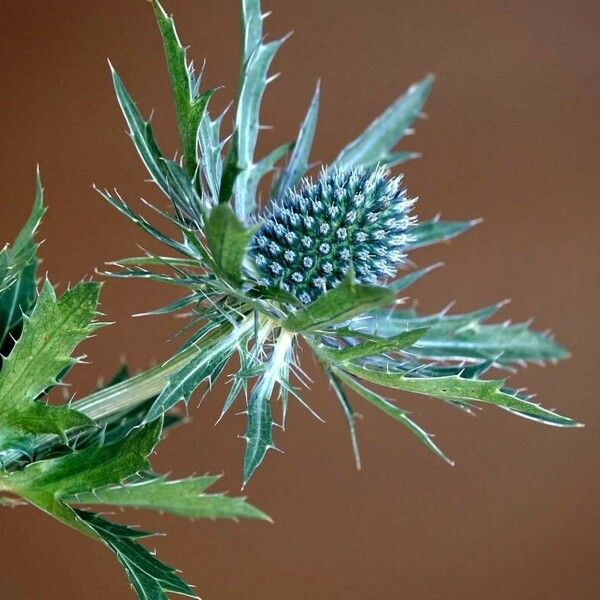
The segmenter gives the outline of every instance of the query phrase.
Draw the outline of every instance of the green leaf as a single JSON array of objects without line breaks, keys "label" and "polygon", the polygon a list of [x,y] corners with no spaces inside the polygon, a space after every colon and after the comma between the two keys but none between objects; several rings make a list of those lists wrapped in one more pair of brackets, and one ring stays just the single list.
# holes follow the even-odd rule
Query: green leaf
[{"label": "green leaf", "polygon": [[35,400],[46,390],[56,384],[62,373],[76,362],[70,355],[78,344],[91,334],[99,325],[91,323],[95,317],[100,285],[96,283],[82,283],[64,293],[58,300],[50,283],[46,281],[31,316],[25,320],[22,334],[2,366],[0,379],[0,449],[4,449],[31,433],[50,433],[62,435],[70,428],[90,425],[89,419],[80,413],[65,406],[50,406]]},{"label": "green leaf", "polygon": [[275,448],[272,433],[273,421],[270,400],[274,387],[274,377],[264,376],[258,380],[250,395],[247,410],[247,427],[244,436],[246,443],[243,471],[243,482],[245,486],[263,460],[269,448]]},{"label": "green leaf", "polygon": [[[13,339],[17,339],[20,334],[23,316],[29,314],[34,306],[37,292],[36,287],[36,281],[38,260],[37,255],[37,246],[34,237],[45,211],[43,204],[43,190],[38,168],[36,175],[35,197],[33,207],[28,220],[17,237],[12,247],[3,251],[5,258],[5,267],[6,275],[4,279],[0,276],[0,365],[2,360],[1,356],[6,356],[12,347]],[[0,264],[0,272],[3,270]]]},{"label": "green leaf", "polygon": [[432,75],[428,75],[424,79],[410,87],[404,95],[399,98],[357,138],[342,150],[332,165],[342,169],[348,169],[356,165],[373,166],[379,163],[394,162],[399,158],[391,153],[392,149],[406,134],[409,129],[420,114],[430,91],[434,79]]},{"label": "green leaf", "polygon": [[226,158],[219,188],[219,194],[218,198],[219,204],[229,202],[233,192],[235,181],[241,170],[238,166],[238,135],[236,130],[231,139],[230,148]]},{"label": "green leaf", "polygon": [[405,310],[371,310],[366,314],[354,320],[349,324],[349,328],[362,336],[367,335],[383,337],[391,337],[412,329],[423,328],[431,328],[443,322],[445,327],[450,331],[454,331],[480,321],[484,321],[494,315],[505,303],[501,302],[468,313],[452,315],[448,315],[446,310],[432,315],[420,316],[413,309]]},{"label": "green leaf", "polygon": [[140,157],[152,179],[165,195],[169,198],[169,184],[167,180],[164,163],[164,157],[157,145],[152,132],[150,122],[143,119],[133,100],[127,91],[120,77],[113,66],[109,63],[114,88],[117,100],[129,129],[129,134]]},{"label": "green leaf", "polygon": [[434,244],[454,238],[480,223],[480,220],[462,221],[440,221],[438,218],[430,221],[420,222],[409,231],[413,239],[408,245],[408,249],[412,250]]},{"label": "green leaf", "polygon": [[555,413],[520,397],[518,393],[504,388],[504,380],[480,380],[468,379],[457,376],[435,377],[420,377],[415,373],[409,374],[375,369],[353,364],[345,364],[344,369],[354,375],[372,383],[447,400],[463,400],[488,403],[532,419],[538,420],[547,424],[562,427],[575,427],[580,425],[573,420]]},{"label": "green leaf", "polygon": [[191,477],[186,479],[168,481],[165,477],[157,476],[119,485],[100,488],[84,493],[77,494],[68,500],[78,504],[105,504],[154,510],[192,519],[200,518],[215,519],[233,519],[244,518],[270,520],[265,514],[246,502],[244,498],[229,497],[222,494],[205,494],[204,491],[218,480],[220,476]]},{"label": "green leaf", "polygon": [[84,524],[111,550],[126,572],[132,587],[140,600],[168,600],[167,593],[174,593],[193,598],[198,598],[190,586],[182,580],[178,574],[177,570],[162,563],[151,553],[134,541],[152,535],[145,532],[109,522],[95,514],[77,509],[76,516]]},{"label": "green leaf", "polygon": [[[117,443],[110,445],[96,444],[87,448],[61,457],[35,462],[18,471],[9,474],[5,479],[5,485],[12,491],[27,499],[33,494],[66,501],[77,494],[90,492],[97,488],[120,483],[126,478],[138,472],[150,469],[147,457],[158,443],[163,423],[158,420],[139,429]],[[39,507],[51,513],[51,503]]]},{"label": "green leaf", "polygon": [[282,172],[273,190],[273,198],[281,198],[287,189],[293,188],[304,175],[309,167],[309,156],[315,133],[318,115],[320,91],[320,86],[318,83],[305,118],[301,126],[293,152],[288,163]]},{"label": "green leaf", "polygon": [[352,273],[338,287],[329,290],[314,301],[286,318],[281,325],[289,331],[298,332],[305,332],[318,329],[332,323],[346,320],[371,308],[392,303],[394,299],[393,291],[381,286],[367,285],[354,285]]},{"label": "green leaf", "polygon": [[[288,381],[294,336],[288,332],[282,331],[274,343],[272,352],[269,360],[261,365],[259,371],[260,375],[250,395],[246,412],[247,426],[244,436],[246,444],[243,473],[243,485],[245,486],[263,460],[268,450],[276,448],[272,436],[273,420],[271,406],[271,398],[276,383],[279,387],[279,394],[283,407],[283,417],[285,421],[288,393],[293,391]],[[256,340],[261,347],[266,338],[262,334],[258,333]]]},{"label": "green leaf", "polygon": [[332,371],[328,369],[327,373],[337,398],[341,406],[348,423],[353,453],[357,470],[361,470],[361,463],[355,425],[356,415],[347,397],[340,381]]},{"label": "green leaf", "polygon": [[166,411],[182,400],[188,402],[191,395],[195,389],[215,372],[235,351],[236,346],[251,329],[252,325],[252,319],[247,319],[234,327],[226,325],[221,327],[195,344],[203,350],[185,363],[182,368],[173,374],[147,414],[145,421],[149,422],[160,417]]},{"label": "green leaf", "polygon": [[295,147],[293,143],[285,143],[275,149],[262,159],[257,162],[250,170],[248,174],[247,182],[255,197],[259,184],[264,177],[275,168],[276,163],[279,161]]},{"label": "green leaf", "polygon": [[509,367],[514,364],[530,362],[541,363],[568,358],[569,353],[548,334],[531,331],[528,323],[508,324],[487,324],[483,322],[493,315],[504,303],[500,303],[461,315],[448,315],[443,312],[429,316],[420,316],[411,311],[397,311],[389,312],[373,311],[366,317],[351,324],[352,329],[363,335],[379,334],[387,339],[401,332],[427,326],[427,331],[410,350],[411,354],[424,358],[430,358],[439,360],[474,361],[491,360],[496,366]]},{"label": "green leaf", "polygon": [[508,324],[483,324],[477,321],[461,327],[457,327],[442,320],[439,324],[429,329],[428,333],[419,340],[419,344],[410,350],[417,356],[445,360],[492,360],[497,366],[508,366],[515,363],[535,362],[541,363],[566,359],[569,355],[568,351],[548,335],[530,331],[528,323]]},{"label": "green leaf", "polygon": [[374,406],[386,414],[390,416],[402,424],[432,451],[448,463],[452,465],[454,464],[440,449],[432,440],[432,436],[424,431],[423,429],[408,417],[407,413],[379,395],[365,387],[348,375],[339,369],[335,369],[336,374],[348,387],[352,389]]},{"label": "green leaf", "polygon": [[207,110],[204,116],[200,123],[198,134],[198,142],[200,149],[200,163],[202,168],[202,172],[206,181],[213,204],[216,203],[220,195],[220,184],[222,177],[223,166],[221,152],[223,144],[220,139],[220,131],[223,115],[213,120],[211,118]]},{"label": "green leaf", "polygon": [[388,284],[388,287],[393,290],[395,294],[397,294],[406,289],[415,283],[430,272],[444,265],[442,263],[437,263],[435,264],[408,274]]},{"label": "green leaf", "polygon": [[173,161],[163,159],[169,193],[169,197],[175,209],[180,221],[190,225],[195,229],[201,229],[204,215],[204,203],[195,188],[189,176],[180,165]]},{"label": "green leaf", "polygon": [[158,230],[143,217],[131,209],[118,194],[112,195],[105,190],[93,187],[103,198],[117,210],[145,232],[168,247],[192,259],[200,259],[197,252],[193,251],[189,246],[178,242],[172,239],[167,235]]},{"label": "green leaf", "polygon": [[3,475],[1,482],[3,488],[20,496],[67,525],[88,536],[103,542],[111,549],[126,571],[139,599],[167,599],[166,591],[196,597],[189,586],[182,581],[173,569],[163,564],[134,540],[151,535],[146,533],[108,522],[88,512],[73,509],[66,503],[74,496],[87,494],[98,488],[114,485],[138,472],[149,468],[147,457],[153,450],[160,437],[162,422],[159,420],[134,432],[115,444],[107,445],[100,443],[58,458],[35,462],[18,471]]},{"label": "green leaf", "polygon": [[157,0],[152,0],[156,18],[163,41],[167,66],[172,89],[183,153],[189,177],[195,177],[198,162],[197,141],[199,127],[208,103],[214,92],[212,89],[200,95],[200,79],[195,77],[193,65],[187,61],[185,48],[181,44],[175,28],[174,20],[168,16]]},{"label": "green leaf", "polygon": [[241,170],[235,182],[235,212],[241,222],[246,223],[256,206],[256,178],[254,156],[260,127],[259,120],[260,106],[265,89],[269,82],[268,71],[274,56],[285,39],[276,40],[266,44],[262,44],[262,14],[259,0],[241,0],[242,48],[242,62],[235,120],[235,128],[238,138],[238,166]]},{"label": "green leaf", "polygon": [[407,347],[412,345],[423,337],[427,333],[427,328],[413,329],[388,338],[370,339],[356,345],[349,346],[339,349],[333,349],[321,346],[319,352],[324,355],[335,364],[347,362],[359,358],[393,352],[397,352]]},{"label": "green leaf", "polygon": [[255,231],[254,227],[246,229],[235,215],[228,204],[220,204],[212,209],[205,227],[205,236],[216,267],[219,273],[237,287],[242,281],[242,274],[241,269],[243,260],[246,254],[248,244]]}]

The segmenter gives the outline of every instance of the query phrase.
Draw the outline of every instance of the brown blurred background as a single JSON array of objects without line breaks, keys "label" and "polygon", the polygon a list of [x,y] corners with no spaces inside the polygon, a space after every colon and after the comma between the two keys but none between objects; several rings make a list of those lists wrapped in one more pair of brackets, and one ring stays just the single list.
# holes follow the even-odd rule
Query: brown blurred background
[{"label": "brown blurred background", "polygon": [[[564,431],[538,425],[487,407],[475,420],[432,399],[397,395],[402,406],[410,409],[457,462],[453,469],[434,457],[396,423],[359,402],[363,472],[354,469],[345,420],[321,376],[317,378],[309,399],[327,422],[319,423],[298,406],[291,406],[287,431],[275,433],[284,455],[271,453],[247,490],[252,501],[274,517],[275,524],[183,521],[139,512],[128,515],[132,521],[170,534],[154,541],[162,559],[181,568],[206,600],[340,598],[347,600],[404,599],[585,600],[599,597],[598,365],[599,329],[598,103],[600,99],[599,4],[593,1],[530,1],[264,0],[270,38],[294,29],[274,68],[284,73],[265,98],[263,121],[276,129],[263,135],[263,151],[294,136],[318,76],[323,80],[323,101],[313,158],[326,161],[411,83],[430,70],[439,76],[427,109],[430,119],[418,123],[417,135],[404,141],[402,148],[424,152],[424,159],[406,165],[409,191],[421,197],[417,211],[425,218],[442,211],[447,218],[485,217],[485,223],[452,243],[422,251],[413,258],[422,266],[443,259],[447,265],[414,287],[421,311],[434,311],[457,299],[456,310],[469,310],[508,296],[513,302],[500,316],[522,320],[535,315],[538,329],[552,328],[574,357],[556,367],[530,367],[512,381],[538,392],[540,401],[586,423],[587,429]],[[35,163],[41,164],[49,209],[42,229],[44,268],[62,286],[90,274],[105,261],[139,252],[135,244],[151,244],[93,192],[90,185],[117,186],[126,198],[158,198],[132,148],[112,93],[106,61],[110,57],[146,115],[155,108],[154,126],[163,149],[174,152],[177,141],[161,46],[149,5],[142,0],[40,0],[0,3],[0,33],[2,160],[0,164],[0,240],[12,239],[30,209]],[[0,594],[1,600],[126,599],[133,596],[111,553],[28,508],[1,511]],[[130,314],[161,305],[173,297],[173,291],[154,284],[110,281],[103,292],[103,309],[115,323],[84,347],[94,365],[78,368],[72,378],[80,397],[94,387],[97,377],[111,375],[124,355],[135,370],[168,357],[178,343],[168,339],[178,324],[169,319],[131,319]],[[199,408],[190,403],[194,422],[169,437],[155,459],[156,468],[184,475],[193,472],[226,472],[220,490],[240,491],[243,418],[232,415],[215,428],[222,387]],[[235,90],[238,50],[237,5],[233,0],[169,0],[183,38],[198,63],[207,58],[206,83],[225,86],[215,103],[224,105]]]}]

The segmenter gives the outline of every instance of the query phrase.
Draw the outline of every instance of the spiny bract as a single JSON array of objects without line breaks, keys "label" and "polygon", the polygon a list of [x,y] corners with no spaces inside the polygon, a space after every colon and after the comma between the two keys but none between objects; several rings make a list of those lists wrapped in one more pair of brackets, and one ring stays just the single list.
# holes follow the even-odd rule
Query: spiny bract
[{"label": "spiny bract", "polygon": [[416,220],[408,214],[415,201],[407,198],[406,191],[402,184],[402,175],[392,178],[387,167],[379,166],[370,169],[359,167],[344,171],[336,169],[323,170],[316,181],[305,177],[296,190],[289,189],[280,199],[272,201],[252,242],[250,251],[263,285],[280,288],[292,294],[305,305],[326,291],[339,285],[352,265],[357,283],[369,284],[395,275],[398,266],[405,257],[404,250],[411,240],[410,230]]}]

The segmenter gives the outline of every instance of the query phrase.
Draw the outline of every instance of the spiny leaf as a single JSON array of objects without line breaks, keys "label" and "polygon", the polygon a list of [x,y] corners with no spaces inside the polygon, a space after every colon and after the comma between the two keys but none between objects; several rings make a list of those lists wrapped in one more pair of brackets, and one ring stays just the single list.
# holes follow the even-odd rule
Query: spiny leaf
[{"label": "spiny leaf", "polygon": [[268,520],[269,518],[261,511],[246,502],[244,498],[231,497],[221,494],[205,494],[204,491],[218,480],[220,476],[191,477],[186,479],[168,481],[164,476],[155,476],[119,485],[100,488],[71,497],[69,501],[79,504],[104,504],[148,509],[168,513],[187,518],[228,519],[246,518]]},{"label": "spiny leaf", "polygon": [[131,583],[140,599],[167,599],[166,591],[196,597],[189,586],[182,581],[173,569],[163,564],[141,546],[133,541],[151,535],[109,522],[91,513],[73,509],[66,503],[74,496],[87,494],[99,487],[114,485],[138,472],[149,468],[147,457],[158,442],[162,426],[161,420],[140,429],[114,444],[108,445],[97,443],[89,447],[58,458],[35,462],[21,470],[4,475],[0,482],[3,488],[20,496],[65,524],[88,536],[103,542],[111,549],[126,571]]},{"label": "spiny leaf", "polygon": [[212,209],[205,227],[205,236],[215,264],[220,274],[235,285],[239,285],[242,280],[241,268],[249,241],[254,233],[254,228],[246,228],[239,221],[228,204],[221,204]]},{"label": "spiny leaf", "polygon": [[412,345],[423,337],[427,331],[427,328],[409,330],[392,337],[384,338],[373,338],[355,345],[349,345],[340,349],[333,349],[322,346],[319,353],[323,354],[335,364],[347,362],[359,358],[393,352],[397,352],[407,347]]},{"label": "spiny leaf", "polygon": [[196,343],[196,347],[202,350],[181,368],[169,378],[168,382],[149,411],[145,421],[149,422],[157,418],[180,401],[188,402],[193,391],[204,381],[226,360],[234,353],[237,344],[249,331],[252,324],[250,318],[232,328],[227,325],[220,327],[217,330]]},{"label": "spiny leaf", "polygon": [[408,330],[427,327],[431,328],[444,322],[444,327],[454,331],[480,321],[484,321],[494,315],[505,303],[501,302],[467,313],[450,315],[445,310],[435,314],[422,316],[417,314],[413,309],[392,311],[375,309],[353,320],[348,326],[361,335],[373,335],[383,337],[391,337]]},{"label": "spiny leaf", "polygon": [[271,398],[276,383],[279,385],[284,411],[284,420],[287,399],[287,395],[292,389],[288,382],[289,373],[290,355],[294,339],[293,335],[288,332],[282,331],[274,344],[272,353],[267,363],[260,370],[261,374],[250,395],[246,414],[247,420],[247,426],[244,438],[246,442],[246,449],[244,459],[244,478],[243,485],[245,486],[264,458],[268,450],[275,447],[272,436],[273,420],[271,406]]},{"label": "spiny leaf", "polygon": [[1,356],[7,355],[13,344],[13,340],[19,338],[23,316],[30,313],[34,305],[36,297],[37,247],[34,237],[45,210],[43,206],[43,190],[38,168],[36,175],[36,187],[34,203],[28,220],[17,237],[12,247],[4,251],[6,263],[6,275],[5,279],[0,278],[0,366],[2,360]]},{"label": "spiny leaf", "polygon": [[439,448],[432,440],[431,435],[426,433],[423,429],[408,417],[407,413],[371,390],[363,386],[353,378],[339,369],[335,369],[335,373],[344,383],[377,408],[401,423],[417,436],[420,441],[424,443],[427,447],[444,460],[452,465],[453,463]]},{"label": "spiny leaf", "polygon": [[319,107],[320,87],[318,83],[305,118],[301,126],[292,154],[288,163],[282,172],[273,190],[273,198],[278,199],[284,194],[287,189],[294,187],[305,174],[309,166],[309,156],[315,133]]},{"label": "spiny leaf", "polygon": [[9,489],[25,498],[32,492],[36,494],[47,494],[55,498],[66,500],[80,493],[86,493],[103,486],[117,484],[129,476],[149,468],[147,457],[158,443],[163,423],[158,420],[151,424],[139,429],[117,443],[109,445],[98,443],[85,449],[60,457],[32,463],[21,470],[13,472],[6,477],[5,484]]},{"label": "spiny leaf", "polygon": [[109,63],[114,88],[117,100],[129,129],[129,134],[140,157],[154,181],[165,195],[169,197],[169,187],[164,166],[164,157],[157,145],[153,135],[150,123],[144,120],[118,74],[111,64]]},{"label": "spiny leaf", "polygon": [[241,170],[238,165],[238,134],[235,130],[231,139],[229,151],[227,155],[223,169],[219,190],[218,200],[219,204],[226,203],[230,200],[233,192],[235,181]]},{"label": "spiny leaf", "polygon": [[223,115],[213,120],[207,110],[201,120],[198,132],[198,142],[200,149],[200,162],[205,180],[208,186],[209,193],[212,200],[212,205],[216,203],[220,195],[220,184],[222,177],[223,166],[221,152],[223,144],[220,139],[220,131]]},{"label": "spiny leaf", "polygon": [[565,349],[547,334],[530,331],[529,323],[509,324],[487,324],[483,322],[493,315],[504,303],[500,303],[461,315],[448,315],[444,312],[429,316],[420,316],[412,311],[396,311],[384,313],[379,311],[373,311],[365,318],[355,320],[351,327],[364,334],[378,334],[387,338],[396,335],[400,332],[427,326],[428,331],[410,351],[415,356],[442,360],[473,361],[492,360],[495,365],[507,367],[517,363],[555,361],[567,358],[569,354]]},{"label": "spiny leaf", "polygon": [[152,535],[141,531],[112,523],[90,512],[77,510],[76,514],[79,520],[94,532],[95,536],[99,539],[111,550],[126,572],[132,587],[140,600],[168,600],[167,593],[174,593],[193,598],[198,598],[190,586],[182,580],[178,574],[177,570],[164,564],[134,540]]},{"label": "spiny leaf", "polygon": [[235,212],[239,219],[245,224],[256,207],[256,176],[252,173],[256,166],[254,159],[254,153],[258,137],[260,105],[268,82],[268,70],[274,57],[284,40],[276,40],[266,44],[262,44],[262,14],[259,0],[241,0],[242,38],[242,63],[235,121],[235,130],[238,136],[238,165],[241,170],[235,183]]},{"label": "spiny leaf", "polygon": [[390,154],[395,145],[404,137],[411,126],[421,113],[424,104],[429,94],[433,81],[433,76],[429,75],[424,79],[410,87],[404,95],[399,98],[358,137],[341,151],[333,164],[341,169],[347,169],[354,166],[373,166],[379,163],[396,162],[398,157]]},{"label": "spiny leaf", "polygon": [[348,423],[353,453],[357,470],[361,470],[361,463],[355,425],[355,413],[347,397],[340,381],[334,373],[329,369],[327,373],[337,398],[341,406]]},{"label": "spiny leaf", "polygon": [[405,290],[430,272],[438,268],[444,264],[442,263],[437,263],[430,266],[410,273],[396,280],[389,284],[389,287],[397,294],[400,292]]},{"label": "spiny leaf", "polygon": [[385,287],[372,285],[358,285],[354,283],[352,273],[337,287],[329,290],[314,301],[286,318],[282,324],[285,329],[295,332],[303,332],[318,329],[328,324],[346,320],[373,307],[389,304],[394,300],[394,293]]},{"label": "spiny leaf", "polygon": [[411,351],[414,355],[443,360],[473,360],[478,361],[489,359],[499,366],[509,366],[516,363],[533,362],[541,363],[566,359],[570,356],[567,350],[546,334],[530,331],[528,322],[513,325],[505,324],[483,324],[477,321],[459,328],[453,327],[451,323],[449,328],[443,319],[439,324],[431,328]]},{"label": "spiny leaf", "polygon": [[432,377],[419,377],[418,372],[411,374],[400,372],[393,372],[364,367],[357,364],[345,364],[343,368],[353,375],[370,382],[389,387],[449,400],[463,400],[488,403],[521,415],[542,421],[547,424],[562,427],[575,427],[580,426],[577,422],[569,418],[560,415],[522,398],[516,392],[503,388],[504,380],[481,380],[467,379],[460,376]]},{"label": "spiny leaf", "polygon": [[183,153],[188,173],[192,177],[196,176],[197,162],[197,140],[199,127],[207,105],[215,90],[210,90],[200,95],[200,78],[196,78],[192,64],[187,62],[186,51],[178,37],[172,17],[168,16],[157,0],[152,0],[156,18],[163,41],[167,66],[173,94]]},{"label": "spiny leaf", "polygon": [[25,320],[22,335],[3,364],[0,376],[0,449],[5,449],[28,433],[51,433],[63,435],[68,428],[91,425],[89,419],[80,413],[65,406],[49,406],[35,400],[46,390],[56,383],[62,372],[74,364],[75,360],[70,356],[76,346],[98,327],[92,323],[95,316],[100,286],[96,283],[82,283],[64,293],[58,300],[50,283],[46,280],[31,316]]},{"label": "spiny leaf", "polygon": [[427,246],[451,239],[467,231],[479,223],[481,220],[461,221],[442,221],[436,218],[435,220],[421,222],[411,229],[410,234],[413,239],[408,245],[408,249],[411,250]]},{"label": "spiny leaf", "polygon": [[274,447],[272,433],[273,421],[270,400],[275,382],[273,378],[268,376],[263,376],[258,381],[250,394],[247,410],[247,427],[244,437],[246,441],[246,449],[244,459],[243,476],[245,486],[263,460],[268,449]]}]

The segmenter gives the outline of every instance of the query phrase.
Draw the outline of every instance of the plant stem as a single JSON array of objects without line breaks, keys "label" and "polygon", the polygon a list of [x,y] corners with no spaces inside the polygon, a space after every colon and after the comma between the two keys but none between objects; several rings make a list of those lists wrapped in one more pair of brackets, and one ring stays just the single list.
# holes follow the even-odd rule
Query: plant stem
[{"label": "plant stem", "polygon": [[[162,391],[170,376],[183,367],[194,356],[203,350],[200,341],[197,345],[191,346],[165,363],[147,370],[122,382],[97,391],[78,401],[73,402],[71,406],[96,422],[129,409],[135,408]],[[11,449],[0,453],[0,464],[5,470],[21,459],[23,452],[17,449]],[[56,435],[46,434],[37,436],[35,450],[43,449],[57,440]]]}]

